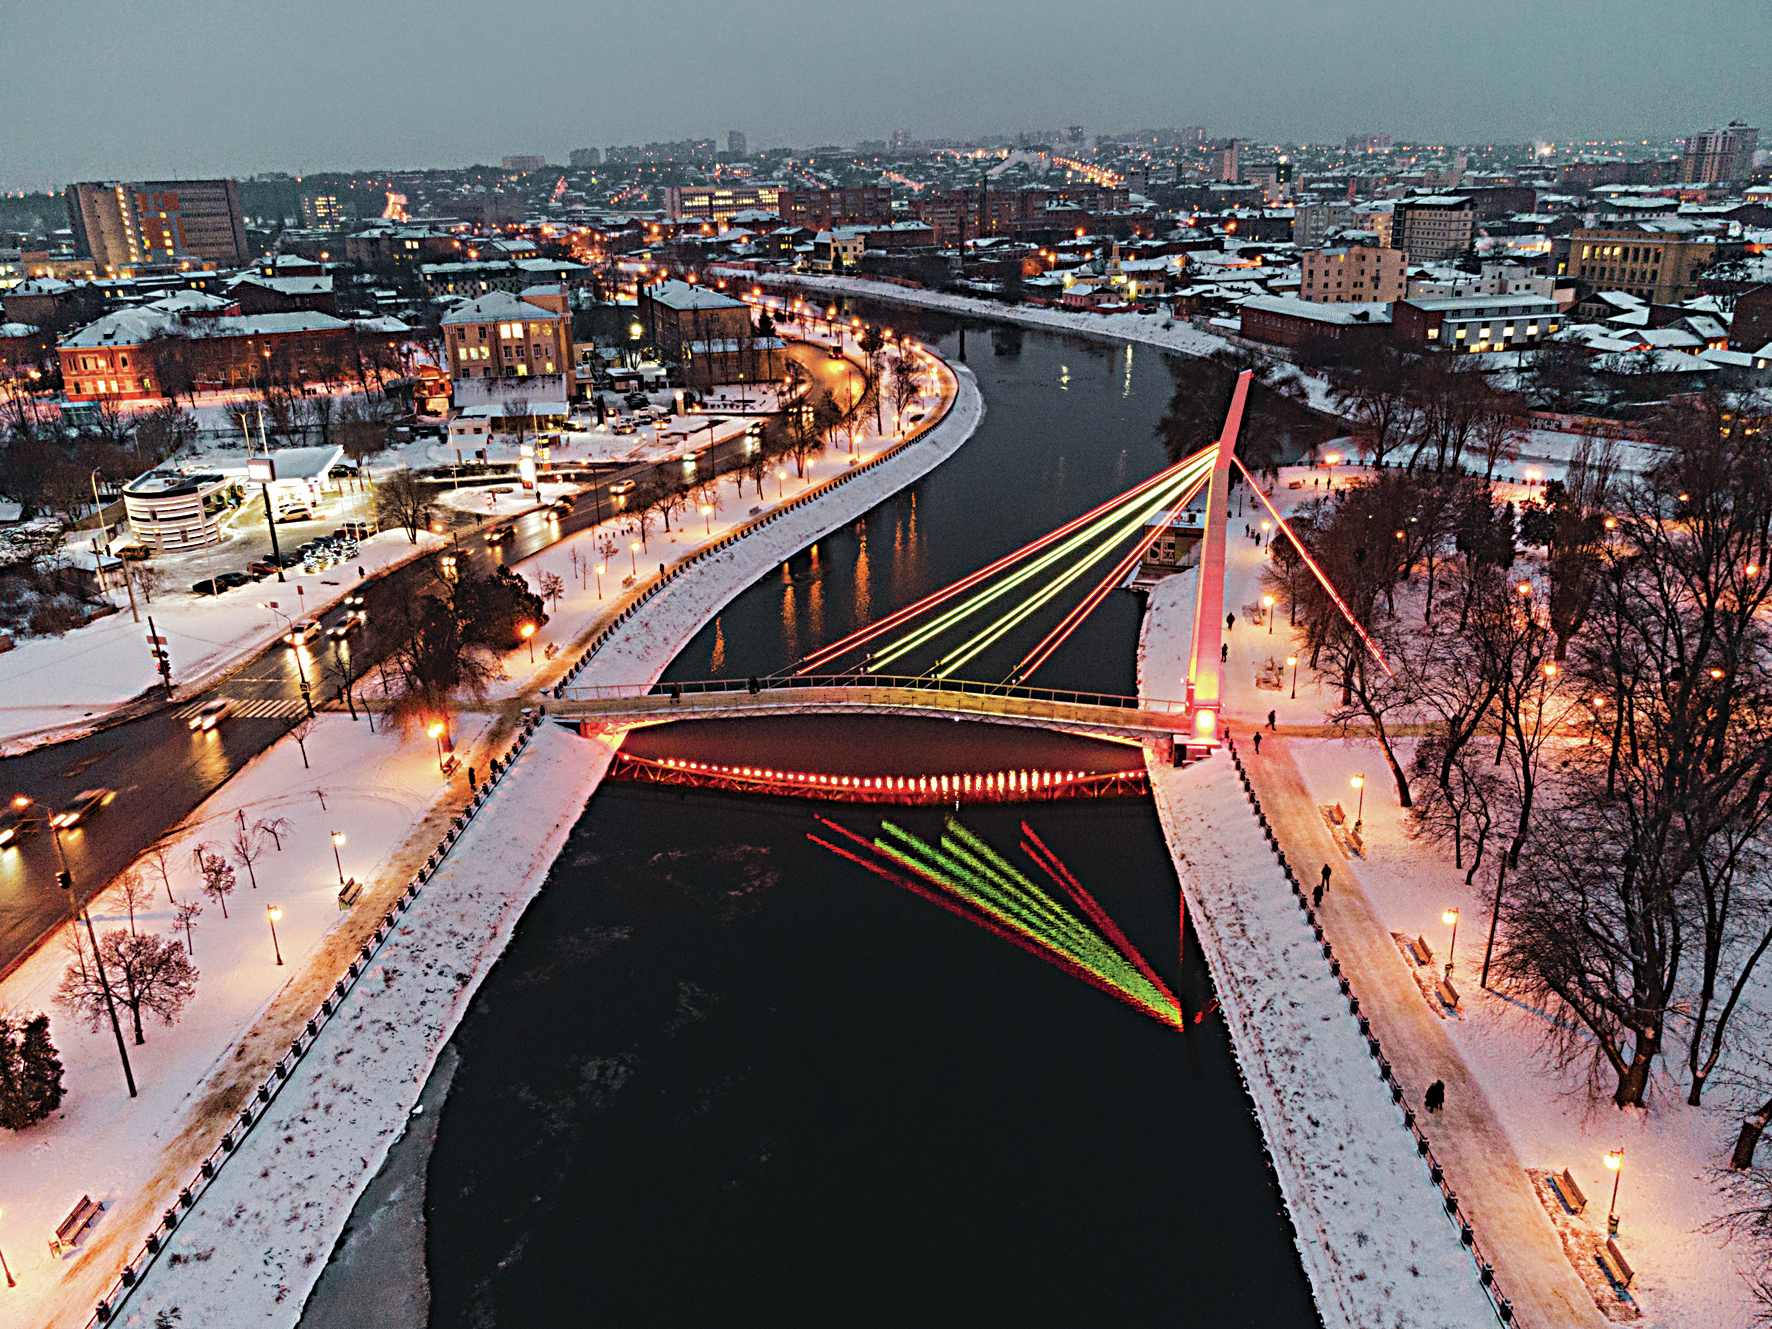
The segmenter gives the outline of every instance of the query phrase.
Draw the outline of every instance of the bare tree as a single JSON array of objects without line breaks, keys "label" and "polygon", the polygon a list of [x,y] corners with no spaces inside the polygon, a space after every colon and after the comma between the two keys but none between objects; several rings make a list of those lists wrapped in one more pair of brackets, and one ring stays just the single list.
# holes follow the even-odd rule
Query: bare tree
[{"label": "bare tree", "polygon": [[903,416],[911,404],[918,400],[921,390],[918,370],[913,358],[901,351],[887,379],[887,395],[893,406],[899,429],[903,429]]},{"label": "bare tree", "polygon": [[128,912],[130,932],[135,933],[135,914],[138,909],[146,911],[153,902],[153,892],[140,871],[133,867],[125,870],[117,880],[118,897]]},{"label": "bare tree", "polygon": [[288,733],[296,738],[304,763],[304,769],[309,769],[310,765],[305,750],[305,742],[307,737],[311,736],[317,723],[317,717],[313,715],[304,715],[291,725]]},{"label": "bare tree", "polygon": [[[153,934],[132,934],[119,928],[104,934],[99,943],[106,971],[114,979],[109,989],[113,998],[129,1010],[133,1021],[134,1043],[144,1044],[143,1012],[157,1016],[171,1027],[195,991],[199,975],[185,949],[176,942]],[[87,965],[83,954],[66,968],[53,1001],[87,1023],[96,1032],[106,1013],[105,992],[94,968]]]},{"label": "bare tree", "polygon": [[378,523],[384,527],[397,526],[406,530],[412,543],[416,544],[418,532],[428,528],[433,512],[433,506],[424,486],[409,468],[403,468],[384,478],[375,488],[375,512]]},{"label": "bare tree", "polygon": [[559,574],[549,571],[543,571],[538,580],[538,592],[544,600],[550,602],[557,613],[559,601],[565,593],[564,581]]},{"label": "bare tree", "polygon": [[255,824],[255,829],[260,831],[271,839],[277,852],[282,852],[282,838],[293,830],[292,822],[286,817],[264,818]]},{"label": "bare tree", "polygon": [[204,843],[194,847],[193,858],[201,876],[201,891],[220,905],[225,920],[227,916],[226,899],[235,889],[236,875],[233,868],[212,844]]},{"label": "bare tree", "polygon": [[251,888],[256,890],[256,879],[253,866],[256,859],[262,855],[264,847],[262,830],[258,827],[248,827],[243,815],[238,818],[235,830],[229,846],[235,862],[247,869]]},{"label": "bare tree", "polygon": [[176,906],[177,902],[172,895],[170,884],[169,846],[162,842],[151,846],[145,852],[144,858],[147,864],[160,878],[167,895],[169,903]]},{"label": "bare tree", "polygon": [[175,907],[174,929],[182,928],[185,932],[187,953],[194,956],[193,937],[195,921],[203,911],[203,905],[191,900]]}]

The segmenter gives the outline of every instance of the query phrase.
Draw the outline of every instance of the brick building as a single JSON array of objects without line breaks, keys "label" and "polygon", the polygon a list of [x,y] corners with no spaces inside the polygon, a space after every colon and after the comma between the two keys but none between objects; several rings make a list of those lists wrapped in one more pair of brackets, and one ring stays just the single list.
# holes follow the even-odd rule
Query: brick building
[{"label": "brick building", "polygon": [[1331,305],[1275,296],[1248,299],[1241,308],[1240,333],[1247,339],[1291,348],[1313,340],[1324,339],[1345,343],[1378,344],[1389,338],[1391,315],[1389,306],[1380,303]]},{"label": "brick building", "polygon": [[850,188],[779,190],[776,209],[786,224],[815,231],[830,230],[838,226],[886,224],[893,221],[890,190],[882,185]]},{"label": "brick building", "polygon": [[1475,208],[1471,197],[1463,195],[1422,195],[1397,200],[1393,211],[1392,246],[1405,252],[1411,261],[1424,262],[1456,256],[1470,247],[1474,233]]}]

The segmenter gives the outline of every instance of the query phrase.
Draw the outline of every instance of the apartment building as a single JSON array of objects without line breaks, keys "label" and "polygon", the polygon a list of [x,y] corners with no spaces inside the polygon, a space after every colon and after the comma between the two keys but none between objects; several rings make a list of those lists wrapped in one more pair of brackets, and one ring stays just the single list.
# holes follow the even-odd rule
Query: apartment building
[{"label": "apartment building", "polygon": [[782,186],[777,182],[759,182],[740,186],[730,185],[670,186],[664,190],[666,215],[672,221],[698,219],[725,224],[737,213],[755,211],[779,215]]},{"label": "apartment building", "polygon": [[244,266],[250,259],[237,182],[231,179],[74,183],[67,188],[66,201],[77,253],[92,259],[103,277],[131,275],[138,269],[153,264],[174,264],[180,257],[193,256],[228,267]]},{"label": "apartment building", "polygon": [[1404,298],[1407,257],[1401,250],[1362,246],[1305,250],[1300,254],[1301,272],[1299,300],[1317,303],[1345,303],[1390,302]]},{"label": "apartment building", "polygon": [[885,224],[892,221],[890,189],[882,185],[850,188],[782,190],[778,196],[778,212],[786,224],[815,231],[830,230],[838,226]]},{"label": "apartment building", "polygon": [[1392,338],[1395,343],[1411,350],[1478,353],[1516,350],[1534,346],[1558,332],[1562,316],[1555,301],[1531,294],[1527,296],[1484,296],[1402,300],[1392,306]]},{"label": "apartment building", "polygon": [[1571,233],[1566,275],[1590,283],[1597,289],[1622,291],[1656,304],[1674,304],[1698,295],[1697,276],[1717,261],[1719,244],[1716,235],[1689,221],[1676,218],[1579,229]]},{"label": "apartment building", "polygon": [[1406,253],[1412,261],[1426,262],[1458,255],[1470,247],[1474,233],[1475,210],[1473,200],[1465,195],[1430,194],[1398,199],[1393,210],[1392,245]]}]

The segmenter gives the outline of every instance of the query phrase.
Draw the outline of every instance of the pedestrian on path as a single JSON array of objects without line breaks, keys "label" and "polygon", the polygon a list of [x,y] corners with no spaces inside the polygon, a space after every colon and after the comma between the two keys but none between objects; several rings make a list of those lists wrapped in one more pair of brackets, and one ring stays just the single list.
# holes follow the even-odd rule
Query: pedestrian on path
[{"label": "pedestrian on path", "polygon": [[1221,643],[1221,663],[1225,663],[1228,662],[1228,644]]},{"label": "pedestrian on path", "polygon": [[1326,861],[1322,867],[1321,876],[1321,883],[1322,889],[1326,892],[1330,886],[1332,869]]},{"label": "pedestrian on path", "polygon": [[1428,1113],[1436,1113],[1443,1109],[1445,1098],[1445,1086],[1443,1080],[1436,1080],[1427,1088],[1424,1098],[1424,1104]]},{"label": "pedestrian on path", "polygon": [[1320,884],[1313,889],[1312,902],[1314,908],[1321,906],[1324,889],[1324,885]]},{"label": "pedestrian on path", "polygon": [[1227,613],[1226,622],[1227,631],[1234,629],[1235,617],[1234,613]]},{"label": "pedestrian on path", "polygon": [[1259,754],[1262,736],[1258,728],[1254,733],[1254,751],[1257,756]]},{"label": "pedestrian on path", "polygon": [[1271,731],[1276,729],[1276,710],[1270,710],[1268,717],[1268,727]]}]

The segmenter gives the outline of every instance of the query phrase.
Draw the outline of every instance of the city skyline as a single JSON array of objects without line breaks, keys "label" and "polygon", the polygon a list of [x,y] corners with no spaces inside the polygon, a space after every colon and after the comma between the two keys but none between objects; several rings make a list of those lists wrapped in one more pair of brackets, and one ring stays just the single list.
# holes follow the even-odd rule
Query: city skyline
[{"label": "city skyline", "polygon": [[[1268,1],[1233,13],[1205,5],[1161,6],[1145,2],[1073,32],[1026,4],[994,3],[965,17],[974,38],[918,49],[915,63],[882,61],[878,36],[865,25],[813,35],[786,67],[771,36],[792,12],[767,4],[737,31],[687,16],[658,58],[606,60],[611,34],[598,16],[565,7],[516,29],[479,34],[469,61],[450,27],[405,2],[363,12],[323,3],[296,25],[273,24],[267,10],[218,14],[186,5],[140,11],[93,5],[108,16],[82,33],[83,62],[44,61],[17,69],[0,101],[16,136],[1,189],[56,190],[75,180],[466,166],[530,152],[564,165],[571,148],[745,132],[751,149],[881,139],[903,126],[917,139],[1004,135],[1081,123],[1091,132],[1191,124],[1254,141],[1334,143],[1351,133],[1383,131],[1413,142],[1664,141],[1738,118],[1764,124],[1772,111],[1762,61],[1739,36],[1765,20],[1772,4],[1706,5],[1671,31],[1648,6],[1569,5],[1551,42],[1535,6],[1489,5],[1479,15],[1395,14],[1361,0],[1299,13]],[[191,60],[190,32],[199,29],[231,57],[235,78],[143,78]],[[13,19],[19,50],[61,45],[67,17],[25,13]],[[679,81],[671,71],[683,63],[753,72],[757,77]],[[920,3],[901,12],[907,35],[946,22],[948,12]],[[475,62],[507,71],[471,97],[456,92]],[[817,96],[817,69],[842,70],[841,93]],[[1128,69],[1128,51],[1159,53]],[[1651,69],[1636,63],[1651,48],[1658,56]],[[538,23],[556,40],[534,44]],[[242,114],[242,87],[256,99]]]}]

